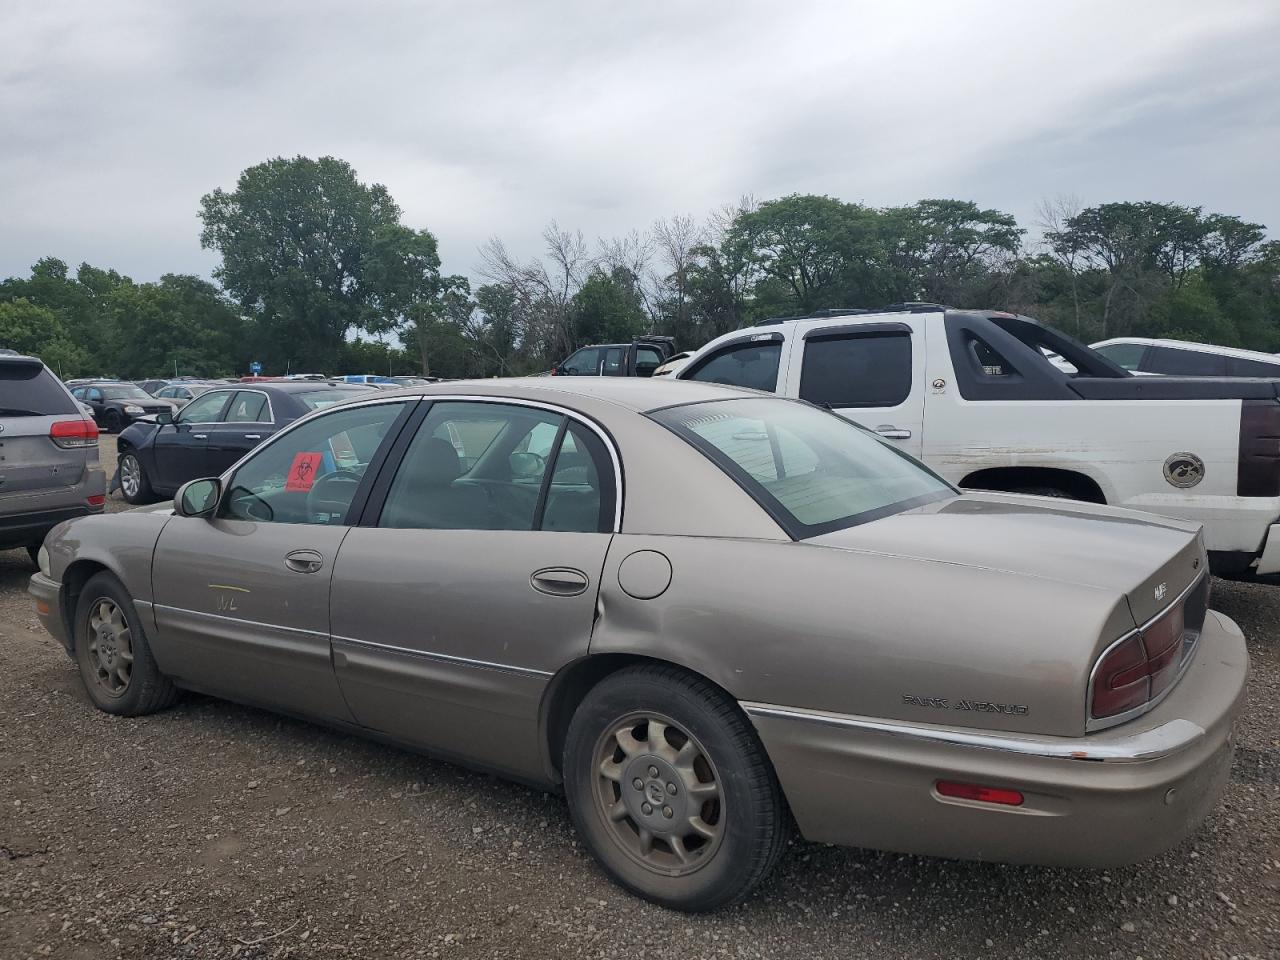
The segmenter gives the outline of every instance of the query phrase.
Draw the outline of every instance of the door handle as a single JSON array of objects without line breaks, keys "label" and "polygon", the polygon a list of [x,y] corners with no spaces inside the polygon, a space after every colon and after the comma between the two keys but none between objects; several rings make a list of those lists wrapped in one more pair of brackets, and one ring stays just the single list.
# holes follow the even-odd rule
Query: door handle
[{"label": "door handle", "polygon": [[193,433],[192,436],[195,439],[207,439],[207,434],[201,434]]},{"label": "door handle", "polygon": [[284,563],[290,569],[299,573],[316,573],[324,566],[324,559],[317,551],[307,549],[293,550],[285,556]]},{"label": "door handle", "polygon": [[545,568],[532,573],[530,580],[532,587],[539,592],[549,595],[570,597],[582,594],[589,585],[589,579],[583,572],[570,568]]},{"label": "door handle", "polygon": [[257,440],[261,439],[261,434],[245,434],[243,439],[253,440]]},{"label": "door handle", "polygon": [[889,439],[902,440],[911,438],[912,434],[911,430],[897,427],[889,424],[883,424],[875,427],[875,432],[881,436]]}]

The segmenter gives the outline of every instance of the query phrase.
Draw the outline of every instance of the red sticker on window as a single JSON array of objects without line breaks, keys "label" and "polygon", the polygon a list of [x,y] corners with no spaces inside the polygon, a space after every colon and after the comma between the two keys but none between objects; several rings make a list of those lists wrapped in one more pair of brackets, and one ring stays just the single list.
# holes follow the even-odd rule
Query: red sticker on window
[{"label": "red sticker on window", "polygon": [[311,489],[315,481],[323,456],[321,452],[299,452],[295,456],[289,469],[285,490],[291,492],[305,492]]}]

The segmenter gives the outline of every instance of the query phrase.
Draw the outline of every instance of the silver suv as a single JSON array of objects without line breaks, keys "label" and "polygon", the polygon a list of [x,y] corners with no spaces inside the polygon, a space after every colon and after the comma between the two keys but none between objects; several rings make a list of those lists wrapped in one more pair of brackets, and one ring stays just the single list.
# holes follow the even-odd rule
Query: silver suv
[{"label": "silver suv", "polygon": [[98,463],[98,430],[91,417],[87,417],[64,385],[39,359],[0,351],[0,549],[26,547],[34,560],[47,531],[63,520],[103,511],[105,499],[105,475]]}]

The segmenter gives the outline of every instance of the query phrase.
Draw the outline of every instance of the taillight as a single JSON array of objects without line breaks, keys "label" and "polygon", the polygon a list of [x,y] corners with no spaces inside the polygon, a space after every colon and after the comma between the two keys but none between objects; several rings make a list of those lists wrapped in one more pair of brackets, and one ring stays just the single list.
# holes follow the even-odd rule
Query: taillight
[{"label": "taillight", "polygon": [[1197,603],[1197,612],[1207,603],[1208,579],[1183,602],[1177,603],[1143,629],[1109,649],[1095,667],[1090,706],[1091,718],[1098,719],[1117,716],[1142,706],[1161,695],[1172,686],[1200,630],[1204,614],[1199,614],[1199,622],[1188,623],[1188,603]]},{"label": "taillight", "polygon": [[103,506],[105,503],[105,495],[91,495],[85,499],[87,503],[91,507]]},{"label": "taillight", "polygon": [[952,781],[939,781],[934,785],[938,794],[945,797],[1012,806],[1021,806],[1025,800],[1023,794],[1016,790]]},{"label": "taillight", "polygon": [[73,448],[94,446],[97,444],[99,431],[93,420],[83,419],[56,421],[50,426],[49,435],[54,443],[60,447],[69,449]]}]

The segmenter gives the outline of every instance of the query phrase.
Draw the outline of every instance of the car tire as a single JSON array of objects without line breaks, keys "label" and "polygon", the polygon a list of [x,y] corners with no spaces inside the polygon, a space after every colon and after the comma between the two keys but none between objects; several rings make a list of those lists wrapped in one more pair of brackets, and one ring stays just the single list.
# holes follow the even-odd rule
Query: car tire
[{"label": "car tire", "polygon": [[122,716],[138,716],[166,709],[178,700],[180,691],[162,674],[151,653],[144,626],[127,591],[113,574],[102,572],[91,577],[82,588],[76,607],[74,628],[75,654],[82,680],[94,705],[104,712]]},{"label": "car tire", "polygon": [[105,413],[104,420],[104,428],[106,432],[118,434],[123,428],[123,424],[121,415],[117,410],[111,409]]},{"label": "car tire", "polygon": [[120,484],[121,493],[128,503],[136,505],[150,504],[156,500],[156,496],[140,459],[135,452],[129,451],[122,455],[119,462]]},{"label": "car tire", "polygon": [[744,899],[771,871],[785,848],[788,834],[785,805],[777,778],[755,731],[735,701],[706,680],[670,666],[643,666],[624,669],[606,678],[588,692],[570,721],[563,758],[564,785],[575,830],[614,881],[641,897],[675,910],[698,912],[716,909]]},{"label": "car tire", "polygon": [[39,563],[38,555],[42,545],[40,544],[29,544],[26,549],[33,565],[36,565],[38,569]]}]

